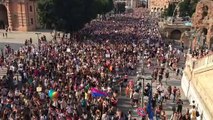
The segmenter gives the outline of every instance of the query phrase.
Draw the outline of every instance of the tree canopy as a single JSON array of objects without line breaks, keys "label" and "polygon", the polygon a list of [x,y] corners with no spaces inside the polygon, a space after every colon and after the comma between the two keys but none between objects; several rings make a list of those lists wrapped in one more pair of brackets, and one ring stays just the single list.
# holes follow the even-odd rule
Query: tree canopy
[{"label": "tree canopy", "polygon": [[39,19],[42,25],[43,25],[49,28],[54,28],[54,29],[66,32],[74,32],[79,30],[84,27],[85,24],[89,22],[93,19],[96,18],[97,14],[104,14],[112,10],[113,8],[113,1],[111,0],[39,0],[38,3],[38,9]]},{"label": "tree canopy", "polygon": [[197,3],[200,1],[198,0],[185,0],[179,4],[179,9],[180,7],[179,11],[180,9],[180,17],[189,16],[191,17],[195,11],[196,9]]},{"label": "tree canopy", "polygon": [[173,13],[175,9],[176,5],[175,3],[171,3],[167,6],[169,7],[164,11],[164,16],[173,16]]},{"label": "tree canopy", "polygon": [[121,13],[125,12],[126,8],[125,9],[126,3],[124,2],[117,2],[119,3],[115,4],[115,13]]},{"label": "tree canopy", "polygon": [[196,7],[197,3],[201,0],[184,0],[178,4],[177,2],[176,4],[174,3],[169,4],[168,8],[165,10],[164,15],[167,16],[172,16],[176,6],[179,5],[178,8],[179,6],[179,14],[180,12],[179,16],[182,17],[189,16],[191,17],[195,11],[196,9]]}]

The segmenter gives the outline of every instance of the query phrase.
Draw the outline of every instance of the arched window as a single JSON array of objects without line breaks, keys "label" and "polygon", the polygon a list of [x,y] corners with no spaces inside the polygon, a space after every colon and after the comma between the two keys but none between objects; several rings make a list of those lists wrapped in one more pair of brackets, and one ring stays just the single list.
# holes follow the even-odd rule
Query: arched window
[{"label": "arched window", "polygon": [[4,28],[8,27],[8,21],[7,8],[2,4],[0,4],[0,29],[6,29]]},{"label": "arched window", "polygon": [[180,40],[181,36],[181,34],[182,34],[180,30],[173,30],[170,35],[170,39],[179,40]]}]

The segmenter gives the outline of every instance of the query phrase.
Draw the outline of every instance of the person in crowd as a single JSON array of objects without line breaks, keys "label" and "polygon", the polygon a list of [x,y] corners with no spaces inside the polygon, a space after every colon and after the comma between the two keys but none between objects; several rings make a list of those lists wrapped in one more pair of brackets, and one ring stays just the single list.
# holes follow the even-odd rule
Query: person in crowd
[{"label": "person in crowd", "polygon": [[[8,73],[0,80],[0,98],[1,102],[0,107],[0,117],[4,120],[8,119],[35,120],[44,120],[48,119],[53,120],[105,120],[115,119],[116,120],[124,120],[133,118],[130,111],[127,116],[123,111],[118,109],[119,96],[125,86],[125,92],[128,97],[132,99],[136,106],[139,102],[142,85],[132,82],[127,76],[135,74],[139,63],[139,56],[145,53],[144,67],[153,70],[152,76],[155,82],[159,82],[152,101],[155,112],[156,119],[167,119],[165,111],[162,103],[167,95],[167,91],[169,95],[173,94],[175,103],[177,92],[176,87],[170,87],[166,90],[162,83],[165,73],[168,74],[166,69],[177,70],[180,56],[175,48],[170,44],[168,49],[164,48],[165,44],[158,29],[158,25],[156,20],[150,20],[149,13],[145,8],[134,9],[132,13],[127,13],[120,15],[113,16],[101,21],[97,19],[93,20],[82,29],[69,38],[59,34],[54,40],[49,40],[43,35],[38,41],[38,46],[32,42],[32,39],[26,40],[23,46],[16,51],[11,48],[10,45],[6,45],[2,51],[0,66],[6,67]],[[149,83],[145,89],[145,96],[150,96],[149,92],[152,87]],[[50,90],[54,90],[57,94],[54,99],[49,94]],[[103,94],[99,96],[92,91],[93,87]],[[155,67],[154,60],[158,62],[158,67]],[[168,62],[169,68],[165,68]],[[194,113],[190,110],[190,116]],[[160,105],[157,103],[158,97]],[[169,78],[166,74],[165,78]]]},{"label": "person in crowd", "polygon": [[196,107],[193,105],[191,109],[189,111],[190,116],[191,120],[196,120],[197,118],[196,111],[197,113]]},{"label": "person in crowd", "polygon": [[178,113],[182,113],[183,101],[180,99],[178,99],[177,104],[177,111]]}]

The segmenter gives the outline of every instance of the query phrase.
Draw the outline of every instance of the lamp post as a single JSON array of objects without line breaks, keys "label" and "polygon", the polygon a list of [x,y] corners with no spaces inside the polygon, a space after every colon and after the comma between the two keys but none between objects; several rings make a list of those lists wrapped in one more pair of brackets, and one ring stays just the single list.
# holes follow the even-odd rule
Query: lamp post
[{"label": "lamp post", "polygon": [[38,36],[37,37],[39,41],[39,35],[42,33],[38,32],[40,33],[34,33]]},{"label": "lamp post", "polygon": [[37,36],[38,41],[39,53],[40,51],[40,42],[39,35],[42,33],[35,33]]},{"label": "lamp post", "polygon": [[42,33],[34,33],[37,35],[38,41],[38,48],[39,52],[38,50],[39,60],[39,64],[41,64],[41,50],[40,52],[41,48],[41,43],[39,42],[41,42],[39,38],[39,35]]},{"label": "lamp post", "polygon": [[145,88],[144,78],[139,74],[137,75],[138,79],[138,80],[142,80],[142,90],[141,103],[142,109],[144,106],[144,86]]}]

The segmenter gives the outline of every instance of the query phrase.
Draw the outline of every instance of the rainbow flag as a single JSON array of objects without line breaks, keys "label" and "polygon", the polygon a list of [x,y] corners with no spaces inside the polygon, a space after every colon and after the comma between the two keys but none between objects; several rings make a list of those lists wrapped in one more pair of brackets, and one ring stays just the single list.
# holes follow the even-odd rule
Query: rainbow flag
[{"label": "rainbow flag", "polygon": [[97,97],[106,97],[107,95],[107,93],[97,89],[98,88],[91,88],[92,96],[96,98]]}]

